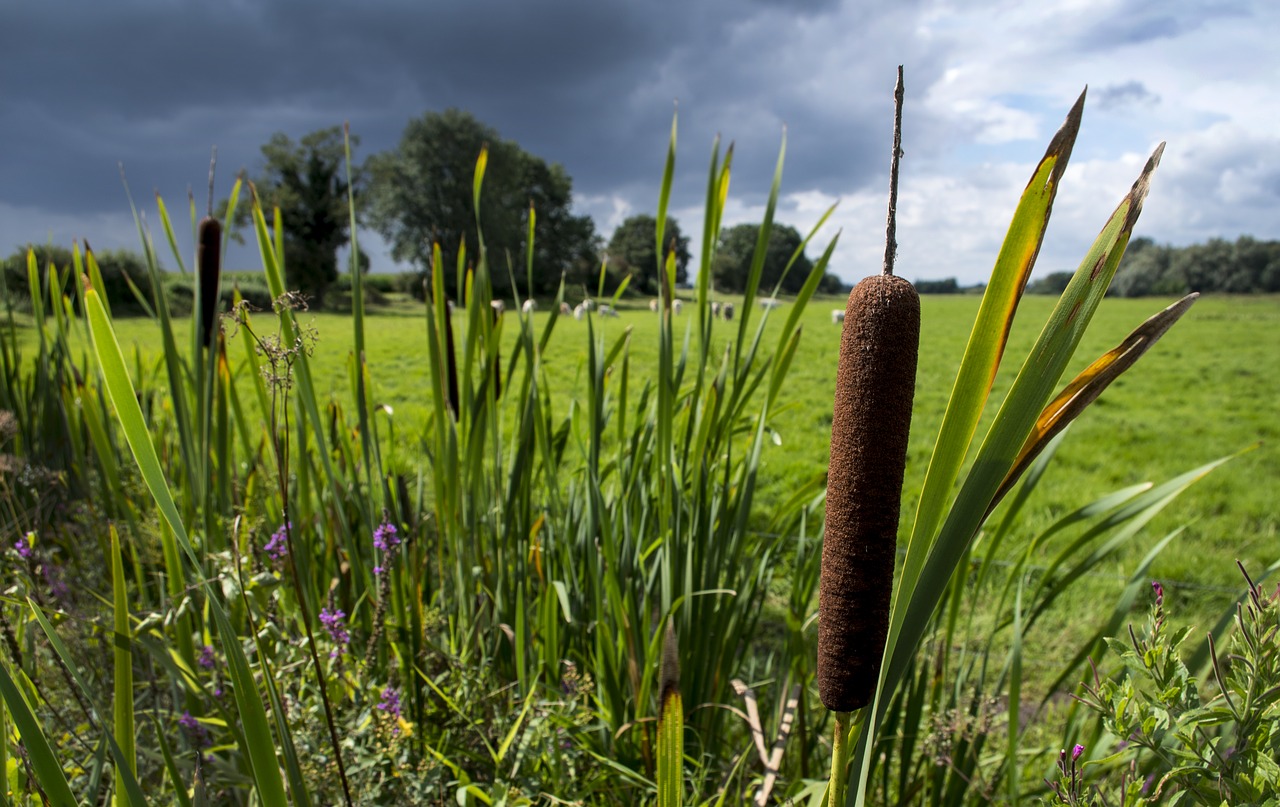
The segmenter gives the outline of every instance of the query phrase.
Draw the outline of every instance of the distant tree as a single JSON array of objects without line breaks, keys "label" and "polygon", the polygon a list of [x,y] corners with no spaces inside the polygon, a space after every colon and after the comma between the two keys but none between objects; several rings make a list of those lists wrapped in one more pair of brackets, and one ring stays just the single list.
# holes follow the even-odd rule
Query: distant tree
[{"label": "distant tree", "polygon": [[1025,290],[1027,294],[1050,295],[1060,295],[1066,288],[1074,273],[1069,271],[1057,271],[1029,282]]},{"label": "distant tree", "polygon": [[[803,242],[803,237],[794,227],[774,223],[771,230],[759,281],[761,293],[771,293],[781,280],[781,291],[790,294],[798,292],[803,286],[813,268],[813,263],[804,253],[800,254],[784,277],[783,273],[792,256]],[[715,285],[718,290],[739,294],[746,288],[760,230],[759,224],[741,224],[721,231],[712,270]],[[844,286],[837,276],[827,273],[820,282],[819,291],[826,293],[839,293]]]},{"label": "distant tree", "polygon": [[[252,181],[271,224],[273,207],[281,210],[285,253],[285,271],[287,287],[305,293],[316,307],[323,306],[325,290],[338,276],[337,251],[350,241],[350,215],[346,177],[345,152],[342,128],[336,126],[307,134],[296,143],[284,133],[276,133],[261,149],[265,162],[263,172]],[[236,227],[243,227],[250,222],[251,206],[240,202],[236,209]],[[362,173],[353,166],[356,199],[362,195]],[[351,136],[353,149],[359,139]]]},{"label": "distant tree", "polygon": [[1280,292],[1280,241],[1260,241],[1248,236],[1242,236],[1233,243],[1223,239],[1212,239],[1205,243],[1179,247],[1156,245],[1150,238],[1138,238],[1130,242],[1109,292],[1117,296],[1178,295],[1193,291],[1247,294]]},{"label": "distant tree", "polygon": [[921,279],[914,280],[913,284],[919,294],[958,294],[962,291],[955,277],[935,280]]},{"label": "distant tree", "polygon": [[[605,250],[610,272],[619,277],[631,274],[630,288],[641,294],[656,295],[660,292],[659,258],[655,242],[657,222],[653,216],[641,214],[629,217],[616,228]],[[663,264],[667,255],[674,249],[676,260],[676,283],[681,286],[688,282],[689,239],[684,236],[676,219],[668,216],[664,229]]]},{"label": "distant tree", "polygon": [[441,247],[448,294],[457,294],[456,266],[459,248],[465,244],[465,263],[473,267],[478,257],[479,244],[473,200],[473,179],[478,156],[487,144],[489,152],[480,201],[479,216],[495,293],[508,293],[512,274],[522,293],[530,287],[525,265],[529,207],[535,211],[533,292],[543,294],[556,288],[562,275],[572,278],[589,276],[598,260],[598,238],[591,218],[572,215],[572,181],[563,168],[534,156],[466,112],[452,108],[442,113],[430,112],[409,122],[396,149],[373,156],[367,165],[371,176],[369,221],[391,244],[394,259],[413,263],[425,277],[430,270],[433,243]]}]

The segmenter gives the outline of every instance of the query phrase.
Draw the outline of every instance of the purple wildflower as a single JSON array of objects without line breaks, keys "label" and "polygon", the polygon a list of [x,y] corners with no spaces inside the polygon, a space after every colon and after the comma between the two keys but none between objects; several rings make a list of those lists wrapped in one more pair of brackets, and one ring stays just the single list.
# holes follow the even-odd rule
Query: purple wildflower
[{"label": "purple wildflower", "polygon": [[15,544],[15,549],[21,557],[28,560],[32,558],[33,552],[33,545],[35,537],[35,532],[27,532],[26,534],[18,538]]},{"label": "purple wildflower", "polygon": [[288,533],[292,528],[291,522],[287,522],[276,530],[263,548],[266,553],[275,561],[282,561],[288,554]]},{"label": "purple wildflower", "polygon": [[1163,604],[1164,591],[1163,587],[1159,581],[1152,581],[1152,587],[1155,594],[1157,607],[1161,607]]},{"label": "purple wildflower", "polygon": [[381,692],[381,702],[375,707],[397,720],[401,718],[401,709],[400,698],[398,692],[394,687],[388,686]]},{"label": "purple wildflower", "polygon": [[203,668],[208,669],[213,669],[215,665],[215,659],[214,648],[210,645],[204,645],[201,650],[200,656],[197,663]]},{"label": "purple wildflower", "polygon": [[1076,744],[1073,749],[1071,758],[1073,762],[1079,759],[1083,753],[1085,749],[1084,745],[1080,744]]},{"label": "purple wildflower", "polygon": [[196,718],[191,715],[188,711],[184,711],[178,722],[183,729],[189,740],[196,749],[201,749],[208,745],[208,732],[205,726]]},{"label": "purple wildflower", "polygon": [[400,544],[401,540],[398,535],[398,531],[394,524],[385,521],[374,530],[373,537],[373,543],[375,548],[388,553]]},{"label": "purple wildflower", "polygon": [[340,609],[330,609],[326,607],[320,611],[319,618],[335,646],[330,653],[330,658],[336,658],[344,652],[350,640],[350,635],[345,625],[346,614]]}]

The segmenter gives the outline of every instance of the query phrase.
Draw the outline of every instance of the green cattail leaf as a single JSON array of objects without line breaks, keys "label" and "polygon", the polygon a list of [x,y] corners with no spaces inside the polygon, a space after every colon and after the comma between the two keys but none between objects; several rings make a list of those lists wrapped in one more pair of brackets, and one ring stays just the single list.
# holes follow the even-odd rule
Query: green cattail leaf
[{"label": "green cattail leaf", "polygon": [[939,595],[944,589],[958,561],[987,514],[991,502],[1026,441],[1104,295],[1118,265],[1149,188],[1150,179],[1163,150],[1163,143],[1153,154],[1131,190],[1112,215],[1073,277],[1008,393],[919,576],[912,580],[904,576],[900,591],[911,591],[900,618],[896,615],[890,640],[893,659],[887,670],[886,685],[895,688],[925,630]]},{"label": "green cattail leaf", "polygon": [[[182,275],[188,274],[177,243],[169,214],[161,196],[157,191],[155,197],[159,218],[169,246]],[[190,203],[194,232],[194,220],[195,214],[194,199]]]},{"label": "green cattail leaf", "polygon": [[936,441],[921,494],[893,611],[893,630],[898,631],[905,616],[905,599],[916,590],[914,584],[929,552],[975,432],[1003,354],[1012,321],[1047,228],[1051,208],[1075,142],[1083,112],[1083,93],[1068,115],[1033,174],[1016,209],[987,286]]},{"label": "green cattail leaf", "polygon": [[184,524],[171,493],[140,407],[116,337],[104,308],[96,292],[91,289],[86,295],[86,304],[94,350],[98,358],[106,388],[142,477],[165,521],[178,539],[179,544],[194,567],[199,570],[201,566],[188,538]]},{"label": "green cattail leaf", "polygon": [[[655,239],[655,252],[658,262],[657,270],[659,277],[663,276],[663,267],[665,251],[664,241],[667,213],[673,180],[676,154],[677,128],[677,114],[673,114],[669,143],[664,168],[656,216]],[[674,287],[667,289],[666,304],[668,304],[674,292]]]},{"label": "green cattail leaf", "polygon": [[992,509],[1050,440],[1065,428],[1115,380],[1134,365],[1189,309],[1199,295],[1194,293],[1185,297],[1148,319],[1117,346],[1101,356],[1075,377],[1041,413],[1031,433],[1022,447],[1013,466],[1002,483],[991,505]]},{"label": "green cattail leaf", "polygon": [[228,663],[228,671],[234,686],[234,696],[243,728],[244,747],[251,765],[253,780],[261,804],[284,805],[288,803],[261,694],[257,688],[238,635],[234,630],[220,602],[215,597],[208,600],[217,628],[218,636]]}]

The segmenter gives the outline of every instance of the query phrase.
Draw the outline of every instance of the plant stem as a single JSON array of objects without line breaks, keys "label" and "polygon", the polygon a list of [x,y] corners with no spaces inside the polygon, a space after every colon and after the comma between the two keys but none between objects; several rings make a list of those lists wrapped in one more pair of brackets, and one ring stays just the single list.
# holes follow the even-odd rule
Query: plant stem
[{"label": "plant stem", "polygon": [[904,96],[903,69],[900,64],[897,73],[897,79],[894,92],[895,106],[889,201],[887,219],[885,252],[883,274],[893,276],[896,254],[896,210],[898,190],[899,166],[902,154],[901,145],[901,135],[903,100]]},{"label": "plant stem", "polygon": [[847,770],[846,747],[849,721],[851,712],[834,711],[835,724],[833,732],[832,759],[832,767],[830,783],[828,790],[828,807],[837,807],[844,804],[847,790]]},{"label": "plant stem", "polygon": [[[307,645],[318,684],[330,740],[347,807],[353,807],[353,802],[324,675],[316,648],[316,644],[311,624],[311,616],[307,601],[307,594],[302,585],[297,565],[289,507],[288,479],[289,465],[289,419],[288,410],[290,399],[286,388],[281,405],[277,400],[280,390],[278,386],[272,392],[272,443],[278,467],[279,489],[282,505],[282,516],[286,539],[288,563],[299,607],[301,619],[307,638]],[[276,422],[277,412],[282,413],[284,425],[282,441]],[[292,372],[292,360],[286,360],[286,376]],[[274,366],[279,359],[268,354]]]}]

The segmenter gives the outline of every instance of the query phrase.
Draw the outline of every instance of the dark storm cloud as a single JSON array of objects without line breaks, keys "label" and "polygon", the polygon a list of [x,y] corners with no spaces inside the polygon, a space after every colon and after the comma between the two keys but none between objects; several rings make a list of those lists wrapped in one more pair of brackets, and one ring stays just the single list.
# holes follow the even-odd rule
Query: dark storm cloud
[{"label": "dark storm cloud", "polygon": [[1136,80],[1132,80],[1120,84],[1107,86],[1093,92],[1093,96],[1097,105],[1103,110],[1129,108],[1155,104],[1160,101],[1159,96],[1147,89],[1143,83]]},{"label": "dark storm cloud", "polygon": [[1168,0],[1140,0],[1116,5],[1111,11],[1092,19],[1075,44],[1083,50],[1103,50],[1181,36],[1197,29],[1209,21],[1230,17],[1249,16],[1254,12],[1248,0],[1195,0],[1173,3]]},{"label": "dark storm cloud", "polygon": [[[182,194],[190,183],[202,190],[209,146],[217,144],[224,178],[242,166],[257,171],[260,146],[277,130],[295,137],[349,119],[365,155],[395,146],[407,121],[429,110],[463,107],[537,155],[566,165],[579,194],[655,194],[675,100],[679,99],[681,166],[703,166],[715,132],[737,142],[735,187],[755,196],[767,191],[783,123],[790,127],[787,186],[835,190],[864,182],[882,163],[858,158],[884,138],[886,101],[895,63],[911,59],[919,87],[934,70],[920,53],[886,53],[892,40],[906,42],[914,16],[910,8],[840,19],[828,0],[802,4],[711,2],[602,3],[577,0],[552,4],[507,0],[477,4],[372,3],[360,6],[329,0],[277,0],[216,6],[151,2],[53,4],[14,4],[0,12],[0,74],[6,88],[0,123],[8,137],[0,202],[77,213],[120,210],[124,204],[116,165],[123,161],[137,196],[158,187],[166,197]],[[820,80],[834,53],[856,54],[859,86],[833,86]],[[701,193],[700,180],[682,180],[678,192],[691,200]],[[863,86],[885,88],[870,96]]]}]

